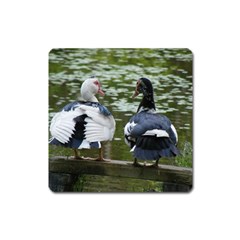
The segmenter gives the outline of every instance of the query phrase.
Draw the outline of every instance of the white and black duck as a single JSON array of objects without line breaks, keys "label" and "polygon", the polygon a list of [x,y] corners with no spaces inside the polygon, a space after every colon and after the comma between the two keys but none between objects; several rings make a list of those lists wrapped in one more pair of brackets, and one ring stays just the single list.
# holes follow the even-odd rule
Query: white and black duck
[{"label": "white and black duck", "polygon": [[52,137],[49,143],[60,146],[67,147],[74,149],[74,154],[76,159],[81,159],[78,154],[77,149],[89,149],[96,148],[100,149],[99,156],[96,160],[104,160],[102,151],[101,142],[104,141],[112,140],[115,130],[115,121],[110,111],[104,106],[100,104],[95,96],[97,94],[104,95],[99,81],[96,77],[91,77],[83,82],[80,92],[81,94],[81,99],[77,101],[67,104],[61,111],[55,114],[51,121],[50,130]]},{"label": "white and black duck", "polygon": [[143,93],[143,98],[138,108],[137,113],[130,120],[125,126],[124,131],[125,138],[125,142],[130,146],[134,156],[134,165],[138,166],[140,165],[136,160],[157,160],[152,166],[158,166],[158,162],[161,157],[173,157],[179,154],[179,151],[176,146],[178,139],[177,131],[169,119],[164,115],[156,113],[154,98],[153,88],[150,80],[146,78],[140,78],[137,82],[135,92],[133,97],[136,97],[139,93]]}]

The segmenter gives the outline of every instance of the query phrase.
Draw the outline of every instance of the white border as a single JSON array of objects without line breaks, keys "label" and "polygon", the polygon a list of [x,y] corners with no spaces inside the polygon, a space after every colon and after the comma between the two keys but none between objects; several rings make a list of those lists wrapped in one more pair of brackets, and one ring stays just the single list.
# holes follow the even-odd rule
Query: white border
[{"label": "white border", "polygon": [[[1,4],[1,21],[2,25],[1,38],[1,154],[1,215],[2,229],[0,234],[2,239],[42,239],[46,238],[61,239],[127,239],[215,239],[219,237],[227,239],[237,239],[239,221],[234,217],[240,214],[239,201],[239,130],[238,125],[239,113],[239,58],[240,54],[239,41],[239,8],[236,1],[202,1],[198,2],[186,1],[150,1],[146,3],[142,1],[88,1],[83,3],[54,1],[44,3],[28,1],[7,1]],[[47,143],[48,75],[48,52],[54,47],[186,47],[194,52],[194,190],[189,194],[53,194],[48,189]]]}]

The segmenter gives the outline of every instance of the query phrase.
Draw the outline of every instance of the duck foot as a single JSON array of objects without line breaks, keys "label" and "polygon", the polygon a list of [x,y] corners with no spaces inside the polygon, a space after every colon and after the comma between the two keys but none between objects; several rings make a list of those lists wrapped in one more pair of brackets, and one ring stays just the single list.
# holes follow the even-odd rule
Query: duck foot
[{"label": "duck foot", "polygon": [[83,156],[79,157],[81,156],[69,156],[68,155],[67,160],[87,160],[88,158]]},{"label": "duck foot", "polygon": [[137,162],[137,159],[135,157],[133,164],[131,164],[135,167],[144,167],[145,165],[146,164],[143,165]]},{"label": "duck foot", "polygon": [[150,168],[159,168],[158,165],[159,164],[153,164],[146,167]]},{"label": "duck foot", "polygon": [[135,161],[132,165],[135,167],[143,167],[145,166],[139,163],[135,163]]},{"label": "duck foot", "polygon": [[145,162],[142,164],[141,164],[137,162],[137,159],[134,159],[134,161],[132,165],[136,167],[141,167],[154,168],[158,168],[158,161],[160,160],[157,160],[154,164],[150,165],[146,164],[146,162]]},{"label": "duck foot", "polygon": [[98,158],[97,158],[93,160],[98,161],[108,162],[111,161],[104,158],[103,157],[103,152],[101,147],[99,150],[99,154]]},{"label": "duck foot", "polygon": [[74,154],[73,159],[76,160],[84,160],[87,159],[82,156],[80,157],[78,153],[77,149],[72,149],[74,150]]},{"label": "duck foot", "polygon": [[86,160],[86,158],[85,158],[82,156],[83,157],[77,156],[72,157],[76,160]]},{"label": "duck foot", "polygon": [[157,161],[153,164],[146,167],[153,168],[158,168],[158,161],[160,160],[155,160]]},{"label": "duck foot", "polygon": [[106,162],[110,162],[110,160],[109,159],[99,158],[99,157],[93,160],[101,162],[100,161]]}]

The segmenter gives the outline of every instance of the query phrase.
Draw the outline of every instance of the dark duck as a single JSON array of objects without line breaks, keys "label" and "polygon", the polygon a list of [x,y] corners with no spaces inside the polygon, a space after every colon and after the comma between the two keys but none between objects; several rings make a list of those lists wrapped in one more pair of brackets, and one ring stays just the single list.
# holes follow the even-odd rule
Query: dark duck
[{"label": "dark duck", "polygon": [[169,119],[164,115],[157,113],[156,112],[153,89],[152,84],[150,80],[146,78],[140,78],[137,82],[135,92],[133,95],[133,99],[141,93],[143,94],[143,97],[136,114],[132,117],[128,123],[126,124],[124,129],[125,141],[131,148],[131,152],[133,152],[134,158],[134,166],[142,166],[136,160],[157,160],[152,166],[157,168],[160,157],[173,157],[179,154],[179,151],[176,146],[178,139],[177,131]]},{"label": "dark duck", "polygon": [[102,149],[101,142],[104,141],[112,140],[115,130],[115,121],[112,115],[108,109],[104,106],[100,104],[95,96],[96,94],[105,95],[101,88],[101,85],[99,81],[96,77],[91,77],[83,82],[80,92],[81,96],[80,100],[68,104],[59,112],[55,114],[51,121],[50,130],[52,137],[49,143],[55,145],[72,148],[74,151],[74,157],[77,159],[84,159],[78,155],[78,149],[89,149],[96,148],[100,149],[99,152],[99,156],[96,160],[104,161]]}]

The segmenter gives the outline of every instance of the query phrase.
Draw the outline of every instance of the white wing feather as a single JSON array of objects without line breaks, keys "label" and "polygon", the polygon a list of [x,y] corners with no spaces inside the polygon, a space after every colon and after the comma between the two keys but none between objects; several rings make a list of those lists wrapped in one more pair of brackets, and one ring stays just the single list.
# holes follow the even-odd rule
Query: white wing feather
[{"label": "white wing feather", "polygon": [[148,130],[142,135],[146,136],[150,136],[163,137],[169,137],[169,135],[165,130],[157,129],[151,129],[153,130]]},{"label": "white wing feather", "polygon": [[131,132],[133,129],[137,124],[133,121],[133,122],[130,123],[130,122],[127,123],[124,128],[124,133],[125,137],[124,139],[126,144],[127,144],[130,148],[131,144],[130,142],[132,142],[130,141],[135,142],[135,138],[130,137]]},{"label": "white wing feather", "polygon": [[50,131],[53,137],[57,139],[59,142],[63,143],[63,144],[68,142],[71,136],[74,132],[75,128],[75,122],[73,119],[83,113],[80,109],[76,109],[73,111],[74,110],[68,111],[62,111],[56,114],[53,118],[51,122],[50,129]]},{"label": "white wing feather", "polygon": [[171,128],[173,131],[176,137],[176,142],[178,142],[178,135],[176,130],[173,124],[171,124]]},{"label": "white wing feather", "polygon": [[108,116],[103,116],[105,115],[101,114],[98,108],[94,108],[90,106],[82,105],[78,107],[88,116],[85,120],[86,121],[85,132],[86,140],[90,142],[101,141],[105,141],[112,140],[115,130],[115,121],[112,115]]},{"label": "white wing feather", "polygon": [[74,118],[83,114],[86,114],[88,117],[85,118],[86,125],[85,126],[85,132],[86,140],[89,142],[103,141],[112,140],[115,130],[115,121],[112,115],[108,116],[104,116],[104,115],[100,113],[99,109],[94,107],[84,105],[80,105],[80,106],[70,111],[63,111],[56,114],[52,119],[50,127],[50,131],[53,137],[63,144],[68,142],[75,130],[75,124]]}]

